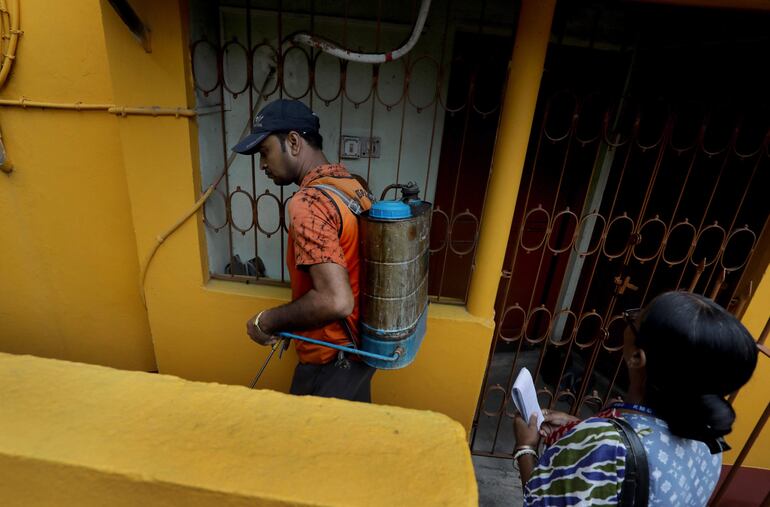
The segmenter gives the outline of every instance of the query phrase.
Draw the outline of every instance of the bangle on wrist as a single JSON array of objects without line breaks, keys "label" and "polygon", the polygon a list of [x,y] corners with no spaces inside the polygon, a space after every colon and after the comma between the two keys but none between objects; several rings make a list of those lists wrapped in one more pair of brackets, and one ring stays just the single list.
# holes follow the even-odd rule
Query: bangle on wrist
[{"label": "bangle on wrist", "polygon": [[265,311],[261,311],[256,317],[254,321],[255,326],[259,332],[265,335],[269,335],[270,333],[265,332],[261,327],[259,322],[261,317],[264,312]]},{"label": "bangle on wrist", "polygon": [[513,450],[518,451],[524,449],[529,449],[536,450],[536,447],[529,445],[522,445],[515,447],[515,449]]},{"label": "bangle on wrist", "polygon": [[516,461],[521,457],[527,455],[531,455],[535,457],[535,459],[538,459],[538,455],[536,451],[532,448],[528,446],[527,446],[516,451],[513,457],[514,461]]}]

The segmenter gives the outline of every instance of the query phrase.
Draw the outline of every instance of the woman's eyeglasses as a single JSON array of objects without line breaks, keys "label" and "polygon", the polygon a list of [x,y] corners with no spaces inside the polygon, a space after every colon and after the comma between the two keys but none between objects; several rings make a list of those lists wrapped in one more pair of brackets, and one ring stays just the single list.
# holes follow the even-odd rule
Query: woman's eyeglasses
[{"label": "woman's eyeglasses", "polygon": [[637,324],[639,316],[641,312],[641,308],[634,308],[623,311],[622,315],[626,323],[632,331],[636,339],[638,339],[640,335],[639,330]]}]

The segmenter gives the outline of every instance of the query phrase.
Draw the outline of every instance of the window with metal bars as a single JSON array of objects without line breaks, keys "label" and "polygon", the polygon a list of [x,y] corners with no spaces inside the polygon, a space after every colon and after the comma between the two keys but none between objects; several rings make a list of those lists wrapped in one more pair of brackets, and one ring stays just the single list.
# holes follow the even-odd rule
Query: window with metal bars
[{"label": "window with metal bars", "polygon": [[229,150],[248,130],[254,115],[269,102],[283,97],[303,101],[319,115],[326,157],[344,164],[350,172],[365,177],[375,197],[389,184],[413,181],[420,185],[421,197],[435,204],[431,237],[430,296],[439,301],[465,303],[469,283],[516,16],[516,6],[502,1],[471,3],[434,0],[417,46],[401,59],[381,64],[364,64],[342,60],[311,47],[292,42],[292,33],[308,32],[356,52],[385,52],[398,47],[410,36],[421,1],[372,2],[256,1],[234,2],[191,2],[190,56],[197,101],[202,188],[218,181],[215,193],[204,208],[210,276],[247,282],[284,284],[289,281],[285,262],[287,231],[284,212],[296,186],[277,187],[259,170],[259,157],[236,156]]}]

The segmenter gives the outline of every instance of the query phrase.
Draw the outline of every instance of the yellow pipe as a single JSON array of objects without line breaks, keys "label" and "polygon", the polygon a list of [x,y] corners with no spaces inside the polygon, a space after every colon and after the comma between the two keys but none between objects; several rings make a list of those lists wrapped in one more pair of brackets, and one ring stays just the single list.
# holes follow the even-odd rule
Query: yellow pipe
[{"label": "yellow pipe", "polygon": [[0,107],[10,107],[33,108],[63,110],[88,111],[102,111],[121,116],[133,115],[158,116],[192,117],[196,116],[195,110],[184,108],[167,108],[151,106],[149,107],[133,107],[119,106],[112,104],[88,104],[80,102],[70,103],[60,103],[33,101],[22,98],[17,100],[11,99],[0,99]]},{"label": "yellow pipe", "polygon": [[19,29],[19,19],[20,15],[19,0],[11,0],[12,5],[12,9],[8,10],[4,0],[0,4],[0,11],[7,15],[9,19],[10,28],[7,33],[9,41],[7,49],[3,55],[2,65],[0,67],[0,87],[3,86],[9,74],[15,55],[18,42],[18,38],[21,33]]},{"label": "yellow pipe", "polygon": [[200,209],[213,192],[215,188],[219,183],[224,175],[224,170],[218,180],[210,186],[196,202],[191,209],[180,218],[165,232],[156,238],[156,242],[151,249],[140,267],[140,295],[146,307],[145,283],[147,274],[150,264],[161,244],[179,228],[183,224]]},{"label": "yellow pipe", "polygon": [[195,117],[197,113],[193,110],[185,108],[171,108],[149,107],[135,107],[113,106],[108,109],[109,113],[122,116],[133,115],[156,116]]},{"label": "yellow pipe", "polygon": [[0,131],[0,171],[9,174],[15,169],[9,158],[5,149],[4,144],[2,140],[2,134]]},{"label": "yellow pipe", "polygon": [[516,203],[542,75],[556,0],[523,0],[520,13],[499,127],[496,140],[487,195],[482,215],[479,242],[467,306],[469,312],[475,316],[490,319],[494,317],[494,305],[502,270],[508,238]]}]

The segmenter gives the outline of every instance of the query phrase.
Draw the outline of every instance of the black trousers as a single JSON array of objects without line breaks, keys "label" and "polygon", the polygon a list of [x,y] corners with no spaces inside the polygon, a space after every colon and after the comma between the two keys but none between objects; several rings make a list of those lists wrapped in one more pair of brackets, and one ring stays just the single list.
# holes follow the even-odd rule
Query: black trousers
[{"label": "black trousers", "polygon": [[349,367],[338,366],[336,360],[332,362],[320,365],[314,364],[300,364],[296,366],[290,389],[290,394],[301,395],[310,395],[343,399],[362,402],[371,402],[371,379],[376,369],[360,361],[348,361]]}]

